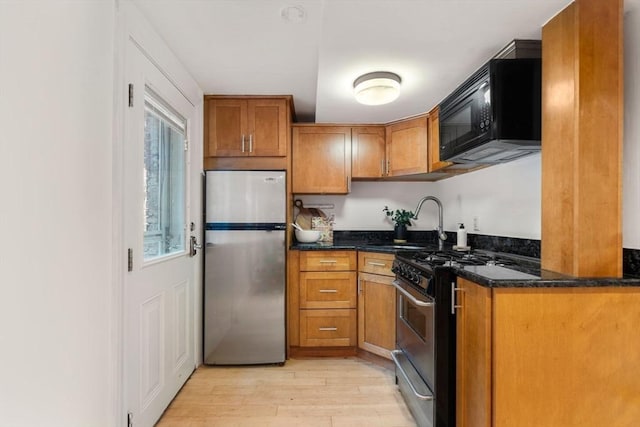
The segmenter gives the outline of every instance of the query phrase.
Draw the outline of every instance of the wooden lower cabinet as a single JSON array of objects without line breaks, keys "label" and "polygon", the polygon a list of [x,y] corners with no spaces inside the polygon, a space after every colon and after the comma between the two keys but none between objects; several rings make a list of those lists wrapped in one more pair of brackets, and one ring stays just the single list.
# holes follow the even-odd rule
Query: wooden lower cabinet
[{"label": "wooden lower cabinet", "polygon": [[300,272],[300,308],[305,309],[340,308],[356,308],[356,272]]},{"label": "wooden lower cabinet", "polygon": [[357,302],[356,285],[357,279],[356,266],[357,260],[355,251],[301,251],[299,255],[298,290],[298,305],[299,333],[298,342],[300,347],[348,347],[357,345]]},{"label": "wooden lower cabinet", "polygon": [[393,284],[394,276],[391,271],[394,255],[379,253],[359,252],[358,259],[358,347],[362,349],[386,358],[391,359],[391,352],[395,347],[396,293]]},{"label": "wooden lower cabinet", "polygon": [[459,307],[456,317],[457,326],[456,385],[456,427],[468,426],[491,427],[491,373],[491,343],[491,289],[468,281],[459,277],[457,281]]},{"label": "wooden lower cabinet", "polygon": [[637,331],[640,320],[640,287],[488,288],[458,277],[457,284],[457,339],[457,427],[512,427],[565,427],[636,426],[640,417],[640,343]]},{"label": "wooden lower cabinet", "polygon": [[325,309],[323,310],[301,310],[300,315],[300,345],[304,347],[323,346],[356,346],[356,309]]}]

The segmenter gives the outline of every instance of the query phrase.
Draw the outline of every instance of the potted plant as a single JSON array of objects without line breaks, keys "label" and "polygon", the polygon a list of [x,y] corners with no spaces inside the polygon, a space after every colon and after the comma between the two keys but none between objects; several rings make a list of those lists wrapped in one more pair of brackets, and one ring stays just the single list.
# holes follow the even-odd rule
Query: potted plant
[{"label": "potted plant", "polygon": [[411,219],[415,218],[415,214],[411,211],[408,211],[403,209],[391,210],[386,205],[383,210],[388,218],[390,218],[394,223],[394,243],[405,243],[407,240],[407,227],[412,225],[411,223]]}]

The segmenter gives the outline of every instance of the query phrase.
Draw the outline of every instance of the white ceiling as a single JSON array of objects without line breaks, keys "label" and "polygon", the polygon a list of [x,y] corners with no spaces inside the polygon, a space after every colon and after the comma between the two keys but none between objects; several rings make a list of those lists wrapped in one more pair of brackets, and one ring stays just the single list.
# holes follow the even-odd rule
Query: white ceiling
[{"label": "white ceiling", "polygon": [[[466,77],[513,39],[540,39],[542,25],[568,4],[567,0],[244,0],[133,0],[191,74],[206,94],[292,94],[298,120],[331,123],[383,123],[425,112],[437,104]],[[352,83],[360,75],[372,71],[390,71],[402,76],[401,96],[395,102],[382,106],[363,106],[353,100]],[[290,22],[281,18],[282,8],[299,5],[306,12],[301,22]]]}]

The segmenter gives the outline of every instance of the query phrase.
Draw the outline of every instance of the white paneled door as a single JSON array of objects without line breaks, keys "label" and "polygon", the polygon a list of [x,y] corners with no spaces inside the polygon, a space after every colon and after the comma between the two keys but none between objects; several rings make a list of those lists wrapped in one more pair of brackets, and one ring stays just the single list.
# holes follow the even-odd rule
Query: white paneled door
[{"label": "white paneled door", "polygon": [[131,99],[126,114],[126,136],[124,152],[124,212],[125,242],[129,258],[124,291],[125,305],[124,386],[126,410],[132,415],[134,426],[153,426],[172,399],[194,369],[194,260],[189,251],[191,215],[189,198],[190,190],[189,174],[190,156],[188,148],[189,127],[194,117],[195,109],[173,84],[153,65],[134,43],[130,42],[127,48],[126,71]]}]

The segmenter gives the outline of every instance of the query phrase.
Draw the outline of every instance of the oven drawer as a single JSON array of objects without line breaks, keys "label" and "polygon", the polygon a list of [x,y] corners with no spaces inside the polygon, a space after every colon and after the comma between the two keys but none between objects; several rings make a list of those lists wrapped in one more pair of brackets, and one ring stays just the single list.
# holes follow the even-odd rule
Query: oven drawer
[{"label": "oven drawer", "polygon": [[358,268],[360,272],[364,272],[389,276],[394,276],[394,274],[391,270],[395,256],[391,254],[368,252],[359,252],[358,257]]},{"label": "oven drawer", "polygon": [[300,345],[308,347],[333,346],[355,346],[357,343],[357,334],[356,309],[336,309],[334,310],[300,310]]},{"label": "oven drawer", "polygon": [[300,271],[355,271],[357,263],[356,252],[354,251],[300,251],[299,266]]},{"label": "oven drawer", "polygon": [[392,352],[392,358],[394,362],[396,379],[399,389],[404,399],[418,426],[430,427],[434,426],[435,419],[434,408],[435,397],[432,391],[420,376],[404,353],[400,350],[396,350]]},{"label": "oven drawer", "polygon": [[300,308],[306,309],[310,308],[315,309],[321,309],[356,308],[356,286],[357,280],[355,272],[300,272]]}]

